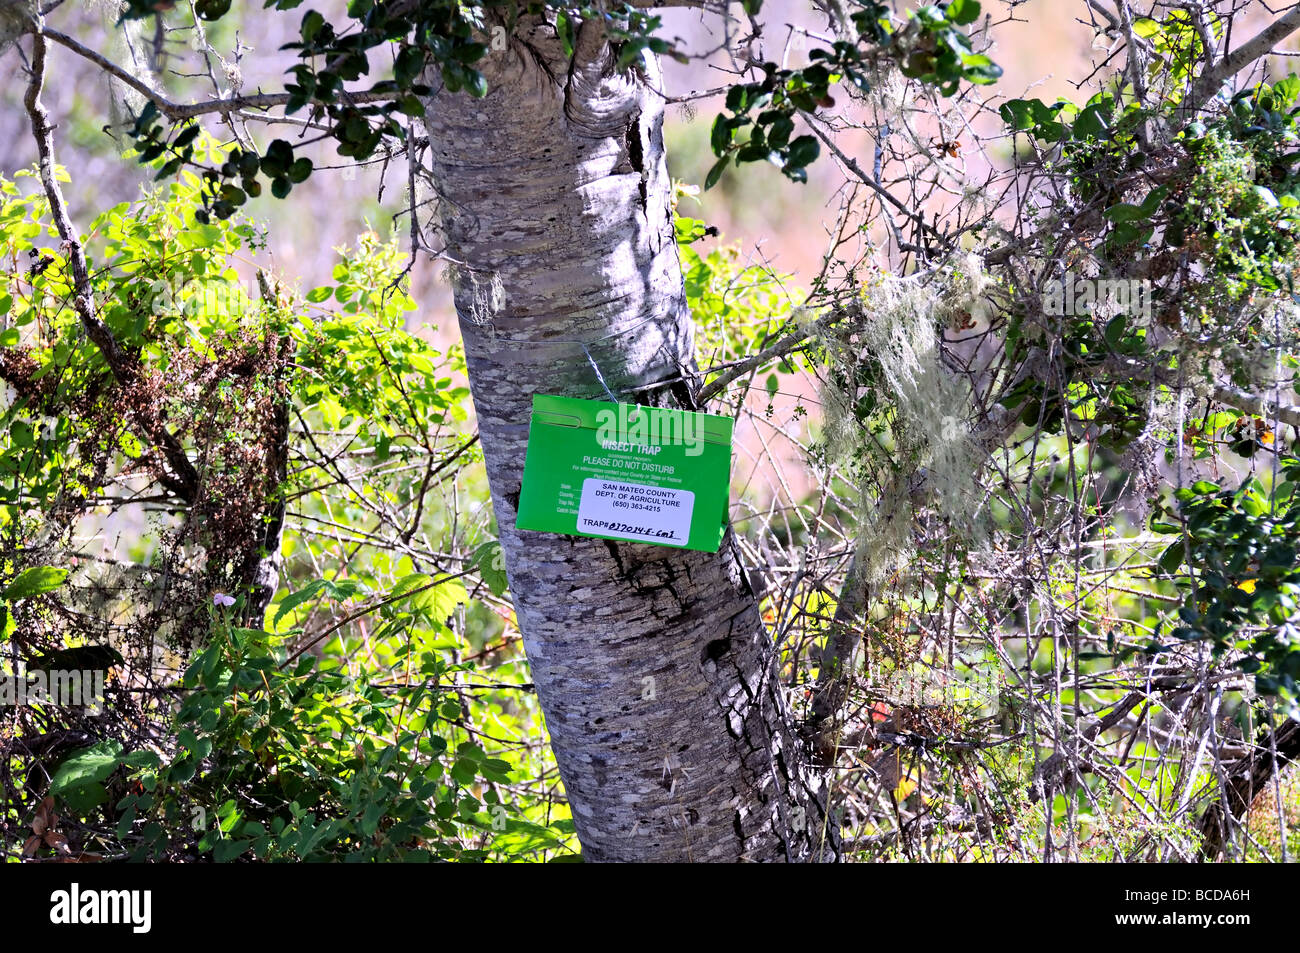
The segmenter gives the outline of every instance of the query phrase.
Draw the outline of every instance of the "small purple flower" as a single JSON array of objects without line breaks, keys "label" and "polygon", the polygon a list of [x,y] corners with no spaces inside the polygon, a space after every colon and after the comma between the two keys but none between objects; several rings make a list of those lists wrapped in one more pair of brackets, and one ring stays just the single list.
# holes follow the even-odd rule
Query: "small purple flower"
[{"label": "small purple flower", "polygon": [[213,594],[213,605],[221,607],[229,607],[234,605],[237,600],[233,597],[220,592]]}]

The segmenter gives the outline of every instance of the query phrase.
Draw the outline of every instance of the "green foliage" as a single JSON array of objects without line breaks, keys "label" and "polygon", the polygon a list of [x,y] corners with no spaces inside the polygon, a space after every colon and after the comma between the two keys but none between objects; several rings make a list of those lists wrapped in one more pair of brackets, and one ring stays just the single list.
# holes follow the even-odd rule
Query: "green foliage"
[{"label": "green foliage", "polygon": [[13,600],[29,598],[53,591],[61,586],[67,578],[68,570],[64,568],[45,566],[34,566],[23,570],[8,585],[0,595],[0,599]]},{"label": "green foliage", "polygon": [[[431,94],[429,71],[436,70],[443,89],[482,98],[489,91],[486,77],[476,66],[489,51],[495,32],[512,28],[519,15],[548,13],[570,57],[578,26],[583,20],[600,19],[622,70],[635,67],[644,53],[674,53],[670,43],[655,35],[662,19],[630,4],[574,7],[495,0],[472,4],[443,1],[404,6],[366,0],[353,0],[346,9],[347,22],[336,24],[313,8],[302,15],[298,40],[283,47],[296,52],[299,62],[288,71],[286,114],[308,109],[327,127],[340,156],[355,160],[369,159],[384,140],[405,140],[407,119],[424,116],[423,98]],[[266,185],[273,196],[282,199],[313,173],[311,159],[294,155],[292,143],[276,138],[264,150],[236,149],[221,162],[206,162],[194,148],[199,126],[185,118],[164,126],[155,103],[147,102],[129,130],[136,141],[139,162],[159,164],[157,178],[164,178],[187,166],[196,167],[205,182],[197,217],[200,222],[228,218]],[[368,102],[344,94],[345,85],[371,75],[373,57],[391,61],[391,75],[370,84]],[[195,6],[200,20],[216,21],[230,13],[230,0],[208,0]],[[149,0],[128,0],[123,17],[155,16],[159,12]],[[299,7],[303,0],[267,0],[264,6],[284,12]]]},{"label": "green foliage", "polygon": [[[347,9],[348,23],[336,25],[314,8],[302,15],[298,40],[285,45],[301,60],[289,70],[287,114],[308,108],[326,126],[340,156],[356,160],[369,159],[385,139],[405,141],[407,117],[423,117],[429,70],[438,70],[443,89],[483,97],[488,93],[487,78],[476,66],[524,15],[542,17],[552,24],[566,56],[573,56],[578,31],[584,22],[600,21],[619,70],[635,69],[646,54],[668,54],[686,63],[687,58],[659,34],[663,18],[632,4],[574,6],[509,0],[461,3],[448,0],[404,6],[366,0],[352,0]],[[793,181],[803,182],[821,147],[812,135],[795,133],[795,118],[835,105],[829,88],[844,79],[866,91],[869,72],[883,61],[895,62],[904,74],[951,96],[963,82],[988,85],[1002,74],[990,57],[976,52],[964,30],[981,16],[978,0],[951,0],[910,11],[901,22],[885,4],[870,2],[850,17],[859,36],[810,51],[810,65],[786,70],[770,62],[762,64],[763,80],[734,85],[713,127],[712,146],[718,159],[703,184],[709,189],[730,162],[772,161]],[[203,176],[199,222],[228,218],[267,183],[272,196],[284,198],[313,172],[311,160],[295,156],[290,142],[277,138],[264,150],[238,149],[222,162],[205,162],[195,149],[198,127],[190,118],[179,117],[167,128],[151,100],[130,127],[141,163],[158,163],[157,177],[164,178],[189,165]],[[345,86],[371,74],[373,55],[391,52],[391,76],[371,83],[367,102],[345,93]],[[200,19],[217,20],[230,13],[229,0],[209,0],[194,7]],[[149,0],[128,0],[123,17],[145,17],[159,13]],[[265,5],[284,12],[299,7],[303,0],[267,0]],[[745,10],[756,13],[760,0],[747,0]],[[746,128],[749,135],[741,142],[736,134]]]},{"label": "green foliage", "polygon": [[573,56],[577,30],[583,21],[596,19],[603,21],[605,32],[616,53],[616,62],[619,68],[625,70],[637,64],[646,53],[673,55],[682,62],[689,62],[684,56],[676,51],[668,41],[654,34],[662,26],[662,18],[628,3],[613,5],[588,5],[577,8],[557,8],[555,16],[556,30],[563,44],[566,56]]},{"label": "green foliage", "polygon": [[[1099,92],[1081,108],[1064,101],[1011,100],[999,108],[1010,129],[1034,138],[1048,154],[1048,168],[1067,182],[1081,209],[1096,210],[1078,232],[1089,249],[1073,277],[1087,276],[1093,284],[1108,285],[1111,275],[1143,274],[1144,305],[1099,317],[1094,306],[1074,315],[1047,308],[1054,321],[1049,335],[1060,340],[1057,381],[1028,376],[1010,391],[1004,404],[1021,412],[1023,422],[1055,433],[1070,416],[1098,423],[1107,447],[1121,454],[1146,425],[1149,388],[1135,381],[1110,382],[1102,369],[1121,361],[1166,372],[1212,377],[1211,361],[1222,362],[1233,379],[1249,381],[1260,347],[1295,331],[1289,318],[1276,325],[1271,307],[1293,299],[1300,211],[1300,178],[1294,170],[1300,151],[1294,117],[1300,112],[1300,78],[1260,84],[1235,95],[1219,115],[1187,124],[1180,116],[1182,46],[1194,34],[1179,13],[1166,25],[1143,21],[1144,35],[1164,37],[1170,46],[1157,72],[1172,70],[1173,85],[1158,109],[1139,109],[1128,86]],[[1013,347],[1039,345],[1043,336],[1029,331],[1041,318],[1031,310],[1010,317],[1007,342]],[[1178,132],[1158,149],[1145,145],[1144,135],[1160,125]]]},{"label": "green foliage", "polygon": [[[186,211],[202,187],[197,177],[187,173],[133,209],[124,203],[100,214],[93,222],[86,255],[95,274],[98,315],[137,369],[120,380],[82,328],[71,302],[71,280],[43,197],[22,194],[16,183],[0,179],[0,219],[4,224],[6,259],[15,262],[20,254],[36,264],[5,276],[11,332],[0,351],[0,369],[10,397],[0,410],[5,432],[0,447],[0,523],[12,539],[38,532],[37,513],[50,531],[91,503],[115,467],[123,466],[167,479],[167,466],[147,443],[147,433],[163,419],[178,440],[204,446],[207,464],[204,499],[196,501],[208,518],[201,534],[232,516],[237,488],[250,485],[272,490],[277,480],[264,459],[253,457],[239,428],[261,415],[275,398],[275,341],[280,334],[279,317],[254,306],[229,260],[238,250],[259,245],[259,234],[247,224],[186,226]],[[245,541],[229,537],[224,555],[209,535],[209,565],[216,586]],[[204,367],[209,361],[224,369],[219,382]],[[205,150],[216,148],[207,140],[198,143]]]},{"label": "green foliage", "polygon": [[62,763],[52,779],[49,790],[51,795],[59,798],[73,810],[83,813],[89,813],[108,798],[103,783],[121,764],[122,745],[116,741],[104,741],[78,751]]},{"label": "green foliage", "polygon": [[244,856],[255,860],[355,861],[482,860],[495,855],[486,845],[494,833],[527,830],[551,844],[563,836],[521,821],[497,786],[510,780],[510,763],[490,756],[473,741],[454,742],[462,713],[453,693],[436,685],[454,672],[436,652],[419,652],[409,645],[413,678],[398,686],[351,676],[334,661],[321,664],[314,657],[287,658],[284,643],[261,632],[238,628],[218,616],[210,645],[193,659],[184,676],[185,695],[173,729],[180,745],[169,759],[140,753],[129,776],[139,786],[118,801],[117,835],[140,857],[209,856],[220,863]]},{"label": "green foliage", "polygon": [[55,591],[64,584],[69,571],[65,568],[46,566],[31,566],[22,570],[14,577],[0,594],[0,642],[8,640],[16,628],[16,622],[9,603],[42,595]]},{"label": "green foliage", "polygon": [[[236,267],[261,247],[261,231],[234,216],[196,225],[186,221],[205,181],[183,169],[173,181],[135,204],[115,206],[95,218],[86,243],[97,313],[134,362],[131,375],[118,379],[85,333],[70,303],[70,276],[43,198],[0,178],[4,261],[17,263],[0,286],[11,332],[0,343],[5,428],[0,439],[0,639],[7,640],[5,665],[110,669],[103,713],[36,703],[39,720],[19,723],[0,751],[4,822],[15,831],[36,797],[56,800],[66,838],[30,848],[142,858],[373,860],[543,858],[570,852],[574,837],[565,809],[523,784],[549,768],[536,704],[522,682],[522,651],[503,634],[510,619],[504,568],[471,431],[463,355],[410,332],[405,255],[371,231],[340,253],[330,281],[300,296],[267,277],[252,291]],[[142,420],[160,421],[204,476],[196,497],[181,495]],[[261,617],[248,567],[267,555],[267,528],[282,519],[280,588]],[[77,543],[102,515],[116,512],[137,528],[105,558],[85,559]],[[93,742],[32,755],[23,740],[52,728],[59,735]],[[201,136],[195,152],[218,159],[231,153]],[[27,791],[15,776],[53,779],[48,789]]]},{"label": "green foliage", "polygon": [[[309,108],[328,128],[340,156],[356,160],[369,158],[385,138],[404,139],[406,119],[423,115],[422,97],[431,92],[425,76],[426,67],[438,70],[445,90],[486,96],[487,82],[475,65],[489,49],[483,41],[489,18],[508,5],[491,2],[475,5],[443,1],[401,7],[372,0],[353,0],[346,9],[350,23],[335,25],[314,9],[303,14],[298,40],[284,47],[297,52],[299,62],[289,70],[287,114]],[[201,222],[229,218],[247,199],[262,194],[264,181],[274,197],[284,199],[314,171],[310,158],[295,156],[291,142],[276,138],[263,150],[239,149],[222,162],[205,162],[194,146],[199,127],[186,118],[166,126],[160,121],[157,106],[148,101],[129,130],[137,142],[140,162],[164,159],[157,174],[161,179],[188,165],[197,168],[205,182],[197,217]],[[363,103],[343,94],[344,86],[372,73],[371,57],[388,54],[393,47],[391,77],[374,82],[367,91],[377,97]],[[207,0],[194,6],[200,19],[215,22],[230,13],[230,0]],[[147,0],[129,0],[122,15],[126,18],[158,15],[157,6]],[[303,0],[267,0],[264,6],[286,11],[300,6]]]},{"label": "green foliage", "polygon": [[[41,710],[77,747],[25,760],[20,745],[38,729],[24,723],[3,769],[29,778],[30,790],[6,783],[6,831],[44,793],[78,824],[77,840],[116,857],[352,861],[571,857],[572,825],[553,809],[554,778],[516,639],[504,567],[470,424],[463,354],[410,331],[405,258],[373,231],[340,252],[330,280],[305,292],[273,285],[258,297],[238,289],[239,267],[261,238],[237,216],[263,190],[283,199],[314,170],[287,139],[239,149],[212,142],[187,118],[168,125],[150,103],[133,124],[140,162],[175,181],[142,204],[105,211],[89,240],[98,312],[139,368],[115,379],[68,304],[72,282],[42,201],[1,180],[0,214],[10,266],[1,295],[0,371],[10,386],[0,460],[2,627],[18,658],[38,664],[107,649],[140,699],[119,691],[103,721]],[[782,276],[748,263],[735,246],[705,250],[703,220],[675,219],[688,303],[699,324],[700,363],[718,373],[794,330],[815,328],[821,358],[843,345],[822,376],[878,468],[840,466],[812,521],[763,538],[802,546],[859,500],[859,558],[906,543],[915,559],[871,583],[872,670],[922,679],[951,660],[955,638],[986,635],[988,667],[1010,674],[989,706],[966,693],[941,705],[873,704],[862,739],[915,749],[916,778],[891,777],[892,816],[937,821],[983,858],[1036,853],[1034,838],[1066,826],[1072,857],[1121,856],[1191,841],[1189,795],[1215,779],[1133,734],[1117,764],[1075,762],[1042,780],[1081,730],[1091,755],[1110,742],[1086,727],[1160,718],[1150,672],[1124,669],[1143,650],[1186,663],[1196,653],[1151,637],[1208,644],[1297,715],[1296,524],[1291,511],[1300,462],[1284,459],[1276,486],[1252,478],[1235,492],[1196,482],[1151,524],[1170,537],[1152,592],[1125,562],[1148,560],[1150,540],[1117,540],[1115,497],[1141,441],[1159,449],[1158,408],[1168,381],[1250,371],[1231,349],[1273,340],[1237,306],[1293,293],[1297,79],[1240,93],[1220,118],[1181,128],[1178,107],[1203,39],[1183,12],[1135,26],[1155,54],[1144,77],[1120,76],[1081,106],[1014,99],[1001,107],[1008,126],[1032,139],[1073,218],[1017,249],[1052,265],[990,292],[984,268],[945,262],[930,290],[873,298],[870,286],[904,287],[909,279],[852,270],[841,292],[815,289],[852,317],[832,333],[803,313]],[[679,56],[655,15],[635,6],[351,2],[337,25],[308,9],[299,26],[287,108],[325,126],[344,158],[365,159],[420,118],[434,71],[447,91],[485,96],[488,46],[522,14],[543,14],[570,57],[584,23],[600,18],[620,69],[637,71],[647,53]],[[766,160],[801,182],[821,148],[797,123],[833,106],[836,84],[863,90],[889,68],[946,97],[1001,73],[965,31],[982,16],[977,1],[952,0],[895,17],[885,4],[865,3],[851,19],[858,35],[812,51],[806,67],[761,64],[730,90],[712,130],[709,188],[729,165]],[[1141,273],[1158,283],[1154,325],[1133,308],[1037,313],[1035,301],[992,318],[976,308],[1077,262],[1097,277]],[[157,505],[127,555],[144,581],[53,562],[94,518],[137,497]],[[1021,423],[985,500],[1006,536],[976,555],[949,490],[984,462],[989,403]],[[766,600],[794,684],[804,646],[824,639],[840,603],[802,568],[784,598]],[[1006,364],[990,369],[976,414],[941,386],[946,331],[987,330]],[[1208,406],[1177,441],[1199,459],[1272,449],[1263,421]],[[161,421],[204,475],[198,498],[180,500],[153,427]],[[756,368],[736,393],[777,395],[805,357],[798,351]],[[1058,745],[1046,762],[1017,738],[1050,705]],[[247,566],[281,556],[278,591],[259,602]],[[1142,81],[1169,86],[1158,109],[1135,106]],[[890,604],[897,577],[911,574],[922,594]],[[229,0],[198,0],[200,19],[224,18]],[[380,77],[359,99],[341,92],[373,71]],[[923,646],[946,625],[949,659]],[[882,826],[882,843],[931,840]],[[281,413],[288,421],[284,453],[273,451]],[[955,811],[929,810],[943,785]],[[837,555],[819,545],[804,567]],[[72,619],[103,619],[103,635]],[[128,15],[158,12],[131,0]]]},{"label": "green foliage", "polygon": [[[978,85],[992,84],[1001,76],[1002,70],[987,55],[975,53],[969,38],[960,28],[974,23],[980,17],[981,5],[977,0],[951,0],[945,5],[930,4],[909,12],[909,21],[904,27],[888,29],[903,75],[935,87],[946,97],[955,93],[963,80]],[[868,4],[868,11],[854,15],[855,22],[871,21],[870,35],[876,35],[876,27],[888,14],[882,4]]]},{"label": "green foliage", "polygon": [[[296,380],[296,397],[331,430],[356,424],[359,438],[373,444],[382,457],[394,451],[394,441],[413,426],[424,448],[431,433],[441,427],[463,423],[468,389],[452,380],[464,371],[458,350],[445,355],[421,338],[405,331],[405,315],[417,305],[396,283],[402,273],[402,255],[393,243],[381,242],[374,232],[364,234],[355,252],[346,252],[332,271],[335,284],[315,287],[304,296],[308,305],[337,307],[313,320],[303,320],[294,330],[301,366],[308,371]],[[340,352],[350,355],[347,361],[338,360]]]},{"label": "green foliage", "polygon": [[[718,115],[712,127],[711,146],[718,159],[705,178],[705,189],[712,188],[732,160],[739,164],[763,160],[773,162],[792,181],[807,182],[807,169],[820,155],[820,146],[814,135],[795,135],[795,121],[800,113],[812,114],[835,105],[830,88],[844,79],[863,92],[870,87],[869,73],[879,59],[896,61],[904,75],[936,88],[943,96],[952,95],[963,81],[979,84],[993,83],[1002,71],[988,56],[974,52],[969,38],[960,28],[977,20],[981,6],[974,0],[954,0],[944,6],[929,5],[908,13],[907,21],[900,25],[885,4],[870,2],[850,18],[858,31],[856,41],[838,40],[829,48],[815,48],[809,52],[810,65],[798,69],[780,68],[775,62],[762,63],[763,80],[731,86],[727,94],[724,113]],[[742,141],[736,135],[747,128],[748,136]]]},{"label": "green foliage", "polygon": [[[674,219],[686,297],[696,326],[696,353],[706,368],[742,359],[795,327],[792,320],[803,296],[787,275],[781,275],[764,266],[747,263],[738,242],[701,251],[693,245],[708,232],[717,233],[702,220],[683,215],[679,207]],[[793,375],[800,358],[773,359],[781,376]],[[698,187],[676,185],[677,206],[683,198],[696,197]],[[771,393],[777,388],[776,375],[769,375]]]},{"label": "green foliage", "polygon": [[1214,273],[1225,281],[1224,293],[1237,299],[1257,292],[1294,291],[1294,253],[1300,222],[1300,172],[1295,168],[1300,152],[1295,118],[1300,111],[1300,78],[1293,76],[1274,85],[1261,84],[1234,97],[1226,116],[1204,129],[1194,124],[1183,133],[1196,168],[1170,200],[1174,207],[1166,239],[1171,246],[1190,248],[1212,261]]},{"label": "green foliage", "polygon": [[1300,563],[1297,542],[1300,538],[1300,502],[1295,491],[1300,481],[1300,460],[1290,456],[1281,462],[1280,483],[1269,492],[1257,478],[1246,479],[1236,490],[1224,489],[1208,481],[1199,481],[1176,492],[1177,512],[1167,509],[1153,517],[1152,529],[1176,536],[1159,560],[1162,569],[1175,577],[1187,594],[1176,621],[1170,623],[1170,633],[1178,639],[1207,641],[1216,657],[1228,655],[1240,670],[1254,674],[1256,689],[1263,694],[1278,696],[1290,717],[1300,717]]},{"label": "green foliage", "polygon": [[473,554],[473,565],[493,594],[499,596],[504,595],[508,587],[508,581],[505,570],[503,551],[499,542],[494,540],[482,544]]},{"label": "green foliage", "polygon": [[[1059,326],[1061,380],[1049,383],[1029,375],[1004,394],[1003,406],[1018,413],[1023,424],[1045,434],[1059,433],[1067,420],[1087,423],[1099,444],[1108,449],[1121,452],[1143,431],[1149,418],[1148,387],[1140,382],[1107,380],[1101,370],[1117,359],[1143,359],[1168,364],[1172,359],[1168,349],[1151,347],[1146,329],[1131,315],[1122,313],[1103,321],[1088,314],[1063,316]],[[1013,345],[1017,344],[1022,326],[1013,320],[1008,333]]]},{"label": "green foliage", "polygon": [[[1196,289],[1203,298],[1238,300],[1257,292],[1292,291],[1294,250],[1300,219],[1300,175],[1293,169],[1300,156],[1295,116],[1300,112],[1300,78],[1291,76],[1272,85],[1263,83],[1235,95],[1223,115],[1207,124],[1196,120],[1178,132],[1179,162],[1163,183],[1151,186],[1137,199],[1126,199],[1119,184],[1133,181],[1149,159],[1138,137],[1143,124],[1158,120],[1178,129],[1179,95],[1170,94],[1156,114],[1141,110],[1123,90],[1098,92],[1081,109],[1061,99],[1050,106],[1039,100],[1010,100],[999,109],[1009,127],[1060,149],[1063,163],[1081,200],[1102,203],[1109,228],[1105,237],[1105,253],[1119,259],[1147,246],[1159,231],[1164,248],[1190,253],[1210,271]],[[1186,310],[1207,314],[1224,309],[1202,299]],[[1173,20],[1181,25],[1186,16],[1180,13]]]},{"label": "green foliage", "polygon": [[1064,141],[1068,144],[1067,155],[1075,154],[1087,143],[1106,138],[1114,133],[1116,102],[1115,96],[1107,91],[1095,95],[1080,109],[1064,99],[1050,105],[1036,99],[1030,100],[1016,99],[1010,100],[999,107],[1000,116],[1014,131],[1026,133],[1046,142]]}]

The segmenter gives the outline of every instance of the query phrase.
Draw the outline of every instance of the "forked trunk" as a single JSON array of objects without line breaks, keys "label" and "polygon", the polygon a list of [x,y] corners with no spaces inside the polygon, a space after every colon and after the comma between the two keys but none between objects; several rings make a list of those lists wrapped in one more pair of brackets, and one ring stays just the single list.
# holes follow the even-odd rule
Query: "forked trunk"
[{"label": "forked trunk", "polygon": [[692,330],[673,237],[656,67],[620,72],[598,25],[582,26],[571,63],[550,25],[533,20],[518,26],[507,50],[490,52],[484,69],[492,90],[484,100],[440,90],[431,99],[426,118],[445,231],[446,253],[456,264],[456,300],[495,510],[519,624],[585,857],[590,860],[803,860],[835,854],[836,833],[823,815],[820,778],[806,773],[752,587],[729,535],[718,554],[515,530],[532,397],[536,392],[607,400],[587,352],[619,399],[646,404],[689,407],[693,386]]}]

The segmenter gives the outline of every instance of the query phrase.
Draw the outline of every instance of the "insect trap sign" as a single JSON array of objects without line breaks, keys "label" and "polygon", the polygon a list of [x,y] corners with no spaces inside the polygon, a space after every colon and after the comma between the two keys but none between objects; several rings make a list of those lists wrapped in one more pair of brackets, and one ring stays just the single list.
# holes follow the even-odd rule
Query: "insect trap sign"
[{"label": "insect trap sign", "polygon": [[733,420],[727,417],[679,410],[542,395],[535,395],[516,526],[520,529],[651,543],[714,552],[720,544],[727,516]]}]

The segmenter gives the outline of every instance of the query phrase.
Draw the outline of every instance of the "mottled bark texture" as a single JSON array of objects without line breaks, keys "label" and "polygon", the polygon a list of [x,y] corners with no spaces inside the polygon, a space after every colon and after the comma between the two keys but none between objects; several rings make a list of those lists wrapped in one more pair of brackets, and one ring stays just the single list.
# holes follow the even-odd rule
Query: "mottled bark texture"
[{"label": "mottled bark texture", "polygon": [[[273,597],[278,588],[283,563],[282,551],[287,505],[285,490],[288,474],[291,397],[286,373],[292,358],[294,343],[290,335],[279,335],[275,346],[278,352],[273,388],[275,397],[271,417],[265,424],[264,445],[269,458],[267,462],[270,493],[264,502],[262,531],[253,549],[246,555],[240,576],[246,595],[242,616],[242,624],[257,628],[262,627]],[[258,279],[264,301],[273,303],[277,300],[263,273],[259,270]]]},{"label": "mottled bark texture", "polygon": [[483,65],[492,90],[484,100],[436,90],[425,116],[448,256],[457,263],[455,293],[497,520],[518,620],[585,857],[594,861],[680,861],[801,860],[834,856],[835,832],[823,816],[819,777],[807,773],[776,676],[772,648],[759,617],[756,595],[729,536],[717,555],[516,530],[514,526],[534,392],[603,399],[604,391],[586,356],[588,351],[619,398],[655,405],[689,406],[693,387],[692,332],[674,242],[662,134],[663,107],[653,66],[620,73],[598,26],[582,25],[571,62],[548,24],[529,20],[517,26],[506,50],[494,50]]}]

